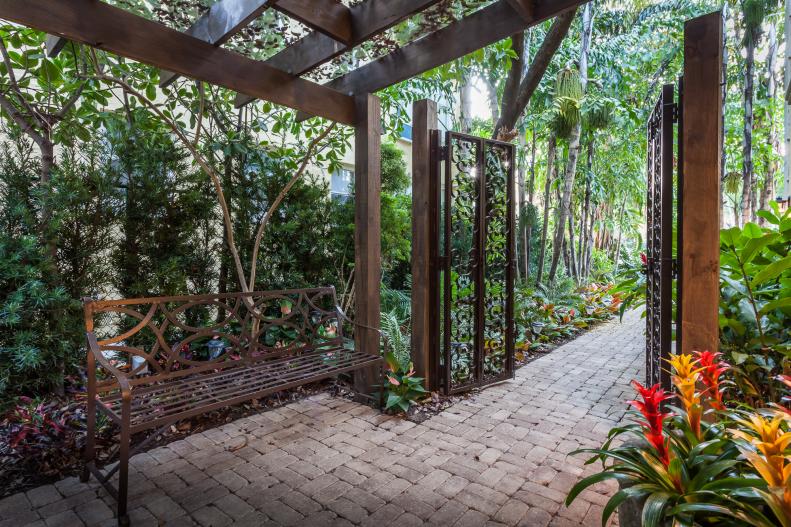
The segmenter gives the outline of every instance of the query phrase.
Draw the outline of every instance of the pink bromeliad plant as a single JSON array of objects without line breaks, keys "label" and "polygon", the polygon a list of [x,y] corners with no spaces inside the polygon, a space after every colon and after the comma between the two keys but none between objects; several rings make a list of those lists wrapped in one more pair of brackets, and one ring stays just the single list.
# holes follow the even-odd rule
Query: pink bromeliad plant
[{"label": "pink bromeliad plant", "polygon": [[[723,400],[723,374],[730,368],[718,354],[704,351],[691,355],[673,355],[670,362],[675,395],[667,393],[658,385],[647,387],[632,381],[639,398],[630,402],[632,423],[612,429],[603,447],[576,451],[594,455],[587,463],[601,462],[603,467],[600,472],[585,478],[572,488],[566,502],[568,506],[587,487],[609,479],[618,480],[620,488],[603,509],[602,525],[606,524],[613,512],[628,498],[642,501],[642,525],[649,527],[672,526],[710,526],[791,527],[791,438],[789,414],[776,410],[765,411],[775,416],[769,422],[754,410],[728,410]],[[678,400],[679,407],[668,405],[671,399]],[[621,441],[627,434],[638,441]]]}]

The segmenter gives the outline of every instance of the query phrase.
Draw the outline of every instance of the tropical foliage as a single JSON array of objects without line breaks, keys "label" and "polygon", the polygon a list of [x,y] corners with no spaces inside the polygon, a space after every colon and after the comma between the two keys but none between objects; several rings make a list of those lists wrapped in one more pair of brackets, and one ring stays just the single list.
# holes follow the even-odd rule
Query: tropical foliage
[{"label": "tropical foliage", "polygon": [[[594,455],[589,462],[602,461],[603,470],[580,481],[571,491],[567,499],[568,505],[587,487],[608,479],[618,480],[621,488],[604,507],[602,519],[603,526],[618,506],[628,499],[642,500],[642,525],[652,527],[671,523],[675,525],[723,525],[754,526],[791,525],[791,415],[784,407],[753,410],[748,407],[727,409],[722,405],[723,376],[731,366],[720,359],[720,354],[706,351],[690,355],[674,355],[671,360],[672,380],[677,396],[667,393],[657,385],[648,388],[633,382],[640,399],[631,402],[633,423],[612,429],[603,448],[577,451]],[[671,399],[677,399],[679,406],[666,405]],[[623,435],[632,437],[617,446]]]},{"label": "tropical foliage", "polygon": [[721,347],[734,367],[734,379],[741,393],[754,405],[766,401],[777,401],[782,385],[776,380],[778,375],[788,371],[791,354],[791,259],[791,215],[788,210],[781,212],[773,201],[771,210],[762,210],[757,213],[765,222],[765,227],[749,222],[742,228],[734,227],[721,231],[721,298],[720,307]]}]

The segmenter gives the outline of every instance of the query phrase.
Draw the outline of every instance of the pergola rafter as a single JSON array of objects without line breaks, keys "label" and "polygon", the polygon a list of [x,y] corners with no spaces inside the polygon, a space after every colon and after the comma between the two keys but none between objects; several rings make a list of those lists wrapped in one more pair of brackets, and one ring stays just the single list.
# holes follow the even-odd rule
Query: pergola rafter
[{"label": "pergola rafter", "polygon": [[[440,0],[366,0],[350,8],[353,28],[353,39],[348,45],[337,41],[317,31],[306,36],[281,51],[265,62],[292,75],[301,75],[311,71],[356,46],[380,34],[401,21],[438,3]],[[254,98],[241,94],[236,99],[236,106],[240,107],[253,101]]]},{"label": "pergola rafter", "polygon": [[[216,46],[222,45],[235,34],[239,32],[276,0],[221,0],[212,5],[210,9],[199,18],[186,32],[188,34]],[[160,87],[168,86],[178,78],[177,74],[163,69],[160,73]]]},{"label": "pergola rafter", "polygon": [[352,41],[353,31],[351,11],[348,7],[336,0],[277,0],[273,2],[273,8],[338,41],[348,44]]},{"label": "pergola rafter", "polygon": [[[586,2],[577,0],[534,0],[529,18],[523,18],[521,11],[517,12],[512,3],[519,2],[525,7],[530,0],[500,0],[495,3],[403,47],[332,81],[324,85],[347,95],[372,93],[416,76],[515,34]],[[305,112],[300,118],[311,117]]]},{"label": "pergola rafter", "polygon": [[0,0],[0,18],[12,21],[163,69],[303,111],[351,126],[355,123],[355,108],[353,99],[334,90],[300,78],[289,75],[262,62],[251,59],[126,11],[96,0],[24,0]]},{"label": "pergola rafter", "polygon": [[[372,93],[442,65],[580,5],[587,0],[500,0],[323,85],[299,77],[372,38],[398,23],[437,4],[440,0],[366,0],[349,8],[337,0],[219,0],[184,33],[99,1],[83,0],[27,0],[22,3],[12,0],[0,0],[0,17],[54,34],[46,43],[49,55],[57,55],[68,39],[83,43],[161,68],[161,85],[166,86],[182,75],[237,91],[236,103],[238,107],[260,98],[297,109],[301,120],[311,116],[320,116],[345,124],[354,124],[356,120],[353,96]],[[264,61],[257,61],[220,47],[270,7],[300,21],[315,30]]]}]

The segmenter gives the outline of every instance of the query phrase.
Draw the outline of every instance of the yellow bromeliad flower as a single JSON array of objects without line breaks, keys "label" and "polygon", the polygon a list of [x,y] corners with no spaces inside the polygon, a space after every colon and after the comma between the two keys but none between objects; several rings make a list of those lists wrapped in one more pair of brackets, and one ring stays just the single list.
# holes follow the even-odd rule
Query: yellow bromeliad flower
[{"label": "yellow bromeliad flower", "polygon": [[[781,427],[785,419],[779,412],[770,420],[756,413],[751,413],[748,419],[741,419],[737,420],[744,430],[734,430],[733,434],[753,445],[762,456],[754,452],[744,452],[746,456],[770,486],[779,487],[784,485],[788,475],[791,475],[791,464],[787,463],[786,450],[791,443],[791,432],[784,432]],[[760,458],[757,464],[752,462],[754,458]]]},{"label": "yellow bromeliad flower", "polygon": [[689,354],[672,354],[669,362],[673,371],[672,381],[678,392],[678,397],[687,415],[687,419],[691,429],[697,438],[701,439],[701,423],[702,409],[700,393],[696,390],[697,381],[703,368],[698,366],[698,360]]},{"label": "yellow bromeliad flower", "polygon": [[756,451],[740,447],[741,452],[758,473],[766,482],[769,488],[768,492],[758,491],[784,526],[791,526],[791,456],[786,455],[788,448],[791,443],[791,431],[784,431],[781,425],[789,420],[787,416],[781,412],[777,412],[770,420],[756,413],[749,414],[749,419],[737,419],[737,423],[741,426],[743,430],[733,430],[733,435],[751,444]]}]

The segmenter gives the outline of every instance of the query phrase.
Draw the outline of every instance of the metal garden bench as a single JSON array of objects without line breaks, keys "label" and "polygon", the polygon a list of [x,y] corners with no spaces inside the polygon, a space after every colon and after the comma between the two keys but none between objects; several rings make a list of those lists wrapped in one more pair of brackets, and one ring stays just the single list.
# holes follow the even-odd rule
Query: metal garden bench
[{"label": "metal garden bench", "polygon": [[[343,322],[349,320],[338,306],[334,287],[194,296],[163,297],[99,301],[84,298],[88,347],[87,362],[88,384],[87,433],[83,482],[93,474],[116,500],[119,523],[127,525],[128,462],[131,455],[140,450],[159,433],[152,433],[131,451],[131,437],[136,433],[156,428],[163,429],[180,420],[350,371],[382,365],[379,349],[359,350],[344,345]],[[96,408],[121,428],[118,463],[109,469],[101,470],[95,464]],[[117,488],[110,481],[117,470],[119,476]]]}]

